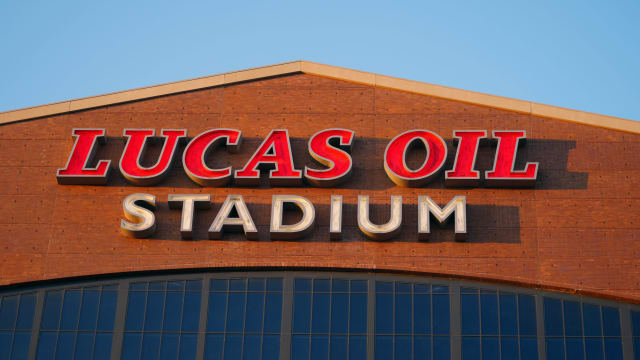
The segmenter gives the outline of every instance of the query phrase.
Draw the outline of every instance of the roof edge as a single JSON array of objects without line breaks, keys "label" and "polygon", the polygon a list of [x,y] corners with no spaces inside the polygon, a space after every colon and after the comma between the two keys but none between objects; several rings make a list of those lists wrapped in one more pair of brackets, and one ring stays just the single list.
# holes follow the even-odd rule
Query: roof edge
[{"label": "roof edge", "polygon": [[398,78],[301,60],[243,70],[140,88],[20,109],[0,112],[0,124],[4,124],[99,107],[212,87],[296,73],[304,73],[346,81],[441,98],[555,119],[581,124],[640,134],[640,121],[631,120],[510,98]]}]

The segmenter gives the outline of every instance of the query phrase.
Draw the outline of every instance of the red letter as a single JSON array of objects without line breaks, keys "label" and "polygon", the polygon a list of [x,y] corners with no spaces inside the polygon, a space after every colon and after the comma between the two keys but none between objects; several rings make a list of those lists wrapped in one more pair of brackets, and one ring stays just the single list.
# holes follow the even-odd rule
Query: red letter
[{"label": "red letter", "polygon": [[127,138],[127,142],[121,158],[119,166],[122,174],[129,182],[135,185],[144,186],[152,185],[158,183],[167,173],[173,160],[178,143],[178,141],[186,136],[186,130],[162,129],[162,136],[164,139],[164,144],[157,162],[151,167],[143,167],[140,162],[144,152],[144,147],[148,137],[154,137],[155,133],[154,129],[125,129],[123,135]]},{"label": "red letter", "polygon": [[187,146],[183,154],[183,164],[185,171],[191,180],[202,186],[207,186],[216,187],[226,185],[231,180],[232,168],[228,167],[223,169],[211,169],[206,165],[205,160],[209,153],[215,149],[223,140],[226,145],[229,152],[235,152],[239,149],[241,138],[241,131],[233,129],[213,129],[202,133],[192,140]]},{"label": "red letter", "polygon": [[476,160],[480,139],[485,139],[487,134],[486,130],[454,130],[453,135],[458,141],[458,146],[456,156],[454,163],[454,168],[445,172],[445,184],[448,186],[478,186],[480,178],[480,172],[473,169]]},{"label": "red letter", "polygon": [[57,174],[57,180],[59,184],[106,184],[110,164],[110,160],[100,160],[95,168],[88,168],[87,165],[91,162],[96,150],[95,142],[105,143],[105,129],[73,129],[72,133],[76,140],[65,169],[58,169]]},{"label": "red letter", "polygon": [[339,146],[346,148],[347,151],[350,149],[354,135],[354,131],[342,129],[326,129],[313,135],[309,141],[308,146],[310,155],[318,162],[329,169],[317,170],[305,167],[305,177],[313,186],[324,187],[334,186],[343,181],[350,175],[352,167],[352,160],[349,153],[339,148],[330,145],[330,142],[333,138],[339,140]]},{"label": "red letter", "polygon": [[516,152],[521,139],[526,139],[526,133],[523,129],[516,131],[493,131],[493,137],[498,139],[498,143],[493,170],[486,172],[485,176],[487,186],[534,186],[537,177],[538,163],[526,163],[525,170],[519,171],[515,171]]},{"label": "red letter", "polygon": [[262,164],[275,165],[275,169],[270,170],[269,180],[272,185],[296,185],[300,184],[302,177],[302,172],[294,168],[292,154],[287,130],[272,130],[256,151],[252,157],[243,169],[235,172],[235,178],[237,183],[241,185],[257,185],[259,182],[260,170],[255,170]]},{"label": "red letter", "polygon": [[[401,186],[409,186],[414,187],[419,186],[427,182],[440,171],[447,157],[447,148],[446,144],[442,138],[433,132],[426,130],[410,130],[395,137],[388,145],[385,151],[384,158],[385,158],[384,167],[387,174],[394,183]],[[418,140],[422,141],[427,151],[427,156],[424,163],[420,169],[414,171],[408,168],[405,160],[407,151],[413,142]]]}]

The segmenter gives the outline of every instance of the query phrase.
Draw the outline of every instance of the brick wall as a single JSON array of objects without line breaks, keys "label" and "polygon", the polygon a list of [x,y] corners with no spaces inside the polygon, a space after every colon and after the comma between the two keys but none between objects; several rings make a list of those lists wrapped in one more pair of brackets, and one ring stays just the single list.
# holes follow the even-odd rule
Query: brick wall
[{"label": "brick wall", "polygon": [[[0,285],[94,274],[165,269],[237,267],[299,267],[391,270],[500,281],[640,302],[640,160],[640,135],[614,131],[414,94],[300,74],[168,96],[0,126]],[[222,127],[242,129],[244,141],[239,154],[221,153],[210,165],[232,164],[236,169],[242,167],[268,132],[275,128],[289,128],[297,168],[314,164],[306,150],[306,142],[313,133],[331,127],[349,128],[357,133],[353,147],[354,173],[349,182],[337,188],[269,188],[264,182],[258,187],[202,188],[190,181],[178,163],[164,182],[151,188],[131,186],[114,168],[108,186],[63,186],[56,183],[55,170],[64,166],[73,144],[70,131],[78,126],[106,128],[108,140],[96,156],[117,164],[124,145],[123,128],[186,128],[192,137],[207,129]],[[448,140],[450,153],[445,168],[450,170],[456,152],[451,142],[453,129],[525,129],[529,135],[527,145],[519,151],[519,167],[529,160],[540,162],[539,178],[535,189],[444,188],[443,175],[422,188],[399,188],[384,174],[382,158],[388,140],[410,128],[430,129]],[[300,241],[269,241],[268,233],[271,194],[293,194],[305,196],[316,205],[317,219],[314,234]],[[454,242],[452,227],[435,228],[430,241],[417,241],[417,195],[428,195],[442,205],[457,195],[467,196],[469,237],[467,242]],[[240,234],[227,234],[223,240],[207,240],[207,229],[227,194],[243,194],[260,232],[259,241],[248,241]],[[378,242],[365,239],[356,228],[355,207],[357,195],[370,195],[374,220],[386,222],[390,195],[402,195],[404,200],[402,233],[394,241]],[[121,201],[133,192],[146,192],[158,196],[158,231],[151,239],[132,239],[120,235]],[[212,210],[197,211],[193,240],[179,240],[180,211],[167,209],[168,193],[209,193],[213,202]],[[344,240],[330,242],[328,234],[328,203],[331,194],[344,195]],[[495,147],[481,147],[476,169],[491,169]],[[159,147],[147,153],[151,163]],[[420,151],[409,161],[419,162]]]}]

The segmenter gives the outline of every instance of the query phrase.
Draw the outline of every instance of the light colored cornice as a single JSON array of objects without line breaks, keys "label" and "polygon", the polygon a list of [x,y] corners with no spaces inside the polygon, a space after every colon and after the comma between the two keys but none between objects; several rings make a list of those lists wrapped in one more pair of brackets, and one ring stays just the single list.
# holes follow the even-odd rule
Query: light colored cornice
[{"label": "light colored cornice", "polygon": [[295,73],[304,73],[374,86],[480,105],[588,125],[640,134],[640,122],[626,119],[591,113],[537,103],[425,83],[305,61],[304,60],[238,71],[124,91],[4,112],[0,113],[0,124],[3,124],[87,109],[126,102],[219,86]]}]

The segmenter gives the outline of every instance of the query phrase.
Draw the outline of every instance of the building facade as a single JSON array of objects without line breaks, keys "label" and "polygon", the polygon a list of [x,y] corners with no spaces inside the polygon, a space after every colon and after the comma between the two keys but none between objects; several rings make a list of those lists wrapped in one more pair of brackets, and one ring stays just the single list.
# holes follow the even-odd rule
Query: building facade
[{"label": "building facade", "polygon": [[0,359],[640,359],[640,160],[640,123],[632,121],[410,81],[302,61],[288,63],[14,111],[0,114]]}]

